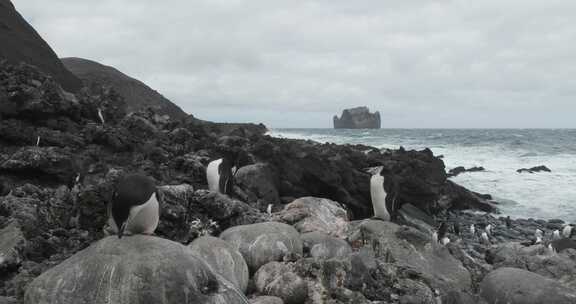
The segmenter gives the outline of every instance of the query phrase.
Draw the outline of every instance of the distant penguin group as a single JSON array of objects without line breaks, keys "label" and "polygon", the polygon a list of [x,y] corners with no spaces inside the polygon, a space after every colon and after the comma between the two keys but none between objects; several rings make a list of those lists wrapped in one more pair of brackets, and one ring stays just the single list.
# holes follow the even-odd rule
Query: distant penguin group
[{"label": "distant penguin group", "polygon": [[109,205],[109,225],[116,234],[121,238],[125,235],[143,234],[150,235],[154,233],[159,223],[159,212],[160,208],[155,184],[153,180],[145,175],[137,174],[132,174],[122,178],[116,183],[111,202]]}]

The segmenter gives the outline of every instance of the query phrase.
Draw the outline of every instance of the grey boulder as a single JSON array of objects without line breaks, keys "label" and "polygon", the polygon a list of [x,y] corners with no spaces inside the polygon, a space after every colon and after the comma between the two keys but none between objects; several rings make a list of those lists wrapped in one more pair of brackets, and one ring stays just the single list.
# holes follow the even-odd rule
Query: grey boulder
[{"label": "grey boulder", "polygon": [[238,170],[235,176],[235,183],[248,194],[251,201],[256,201],[258,202],[256,207],[262,211],[264,211],[269,204],[278,204],[280,201],[279,193],[274,182],[275,180],[273,173],[269,165],[262,163],[256,163],[258,164],[249,165],[242,167]]},{"label": "grey boulder", "polygon": [[39,276],[26,289],[24,304],[93,304],[116,303],[162,304],[175,303],[248,303],[247,299],[229,282],[218,278],[204,261],[194,256],[187,247],[175,242],[155,237],[137,235],[119,239],[113,236],[101,240]]},{"label": "grey boulder", "polygon": [[290,266],[279,262],[270,262],[259,269],[254,276],[254,280],[257,291],[262,294],[279,297],[287,304],[293,304],[304,303],[308,294],[307,283],[302,278],[292,271]]},{"label": "grey boulder", "polygon": [[23,234],[18,225],[14,220],[4,228],[0,230],[0,271],[3,271],[7,269],[17,267],[23,260],[21,250],[25,245],[26,241]]},{"label": "grey boulder", "polygon": [[345,240],[339,239],[320,232],[311,232],[300,235],[303,242],[304,251],[309,253],[311,257],[318,259],[326,259],[348,257],[352,252],[352,248]]},{"label": "grey boulder", "polygon": [[260,296],[249,300],[251,301],[250,302],[250,304],[284,304],[284,301],[280,298],[272,296]]},{"label": "grey boulder", "polygon": [[313,197],[302,197],[285,206],[284,210],[275,215],[279,221],[285,222],[294,226],[299,232],[304,233],[316,231],[322,232],[340,238],[345,238],[348,227],[348,218],[347,211],[338,203],[328,199]]},{"label": "grey boulder", "polygon": [[446,293],[450,291],[469,291],[472,286],[471,275],[461,262],[452,256],[447,248],[439,246],[431,246],[430,241],[426,242],[425,236],[420,236],[421,232],[412,227],[400,226],[391,222],[376,220],[367,220],[354,225],[349,240],[353,243],[366,243],[372,245],[377,257],[383,257],[394,262],[396,266],[406,268],[424,278],[434,288]]},{"label": "grey boulder", "polygon": [[242,255],[234,247],[224,240],[215,237],[205,236],[196,239],[188,246],[194,254],[201,258],[216,272],[235,285],[240,290],[245,292],[247,288],[249,279],[249,269]]},{"label": "grey boulder", "polygon": [[219,237],[230,243],[237,250],[241,253],[248,265],[251,272],[255,272],[263,265],[269,262],[276,261],[282,261],[293,257],[302,256],[303,250],[302,243],[299,233],[291,226],[286,224],[274,222],[261,223],[231,227],[223,232]]},{"label": "grey boulder", "polygon": [[480,285],[480,293],[482,298],[489,304],[503,303],[512,304],[543,304],[547,303],[562,304],[576,303],[576,291],[567,287],[556,281],[544,277],[535,273],[520,269],[504,267],[493,271],[486,276]]}]

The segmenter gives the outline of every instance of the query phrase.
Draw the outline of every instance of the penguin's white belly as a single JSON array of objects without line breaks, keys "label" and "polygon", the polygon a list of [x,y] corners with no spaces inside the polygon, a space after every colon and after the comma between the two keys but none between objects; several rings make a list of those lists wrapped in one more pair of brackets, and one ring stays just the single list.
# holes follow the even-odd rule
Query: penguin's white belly
[{"label": "penguin's white belly", "polygon": [[155,194],[153,194],[149,200],[145,204],[133,207],[130,212],[130,213],[125,230],[128,234],[152,234],[156,229],[158,225],[159,221],[159,204]]},{"label": "penguin's white belly", "polygon": [[371,177],[370,185],[371,191],[371,196],[374,212],[374,216],[380,219],[385,220],[390,220],[390,216],[386,208],[386,193],[383,187],[383,183],[384,179],[381,175],[375,175]]},{"label": "penguin's white belly", "polygon": [[207,177],[208,187],[210,191],[219,192],[219,181],[220,177],[219,170],[218,170],[221,163],[222,163],[222,159],[218,159],[209,163],[209,164],[207,168]]}]

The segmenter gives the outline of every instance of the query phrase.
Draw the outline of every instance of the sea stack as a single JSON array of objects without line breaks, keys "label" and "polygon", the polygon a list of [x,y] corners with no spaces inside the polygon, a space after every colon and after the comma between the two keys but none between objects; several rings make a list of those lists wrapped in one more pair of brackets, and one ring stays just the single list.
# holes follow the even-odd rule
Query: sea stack
[{"label": "sea stack", "polygon": [[340,118],[335,115],[333,119],[335,129],[381,129],[381,120],[379,112],[371,113],[368,107],[357,107],[350,109],[345,109],[342,113]]}]

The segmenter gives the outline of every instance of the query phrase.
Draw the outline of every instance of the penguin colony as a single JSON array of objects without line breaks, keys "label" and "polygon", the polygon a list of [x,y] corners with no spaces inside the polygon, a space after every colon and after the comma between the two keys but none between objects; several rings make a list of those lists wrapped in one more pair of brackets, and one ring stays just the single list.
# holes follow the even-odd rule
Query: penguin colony
[{"label": "penguin colony", "polygon": [[[120,239],[125,235],[142,234],[152,235],[159,224],[159,213],[160,207],[154,181],[149,177],[139,174],[132,174],[124,177],[117,182],[113,194],[111,203],[108,208],[109,218],[109,225]],[[385,187],[385,178],[382,168],[370,176],[370,192],[375,219],[386,221],[392,220],[397,212],[396,200],[388,196]],[[237,171],[234,158],[226,156],[209,163],[206,174],[209,190],[225,194],[231,194],[234,176]],[[545,241],[544,232],[536,228],[533,241],[523,243],[527,245],[544,244],[547,252],[554,254],[568,248],[576,248],[576,240],[570,239],[576,231],[572,225],[565,224],[562,229],[553,231],[551,237]],[[448,226],[447,222],[442,222],[432,233],[433,248],[439,245],[445,246],[451,242],[448,236]],[[479,241],[490,246],[493,226],[489,224],[484,225],[478,232],[476,225],[472,224],[469,228],[470,235],[475,238],[479,232]],[[460,237],[460,230],[458,221],[454,221],[451,226],[453,234]],[[506,228],[511,228],[512,222],[509,216],[505,219]],[[266,212],[271,215],[272,205],[268,205]],[[75,185],[79,183],[79,175],[74,180]]]}]

